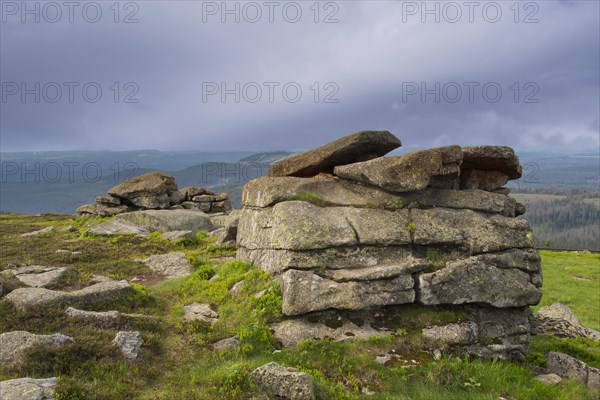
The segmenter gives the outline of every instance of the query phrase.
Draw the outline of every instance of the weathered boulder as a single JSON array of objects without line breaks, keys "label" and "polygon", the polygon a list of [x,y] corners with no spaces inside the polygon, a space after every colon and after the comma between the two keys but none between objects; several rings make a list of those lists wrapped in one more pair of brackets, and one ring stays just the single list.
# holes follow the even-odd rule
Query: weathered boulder
[{"label": "weathered boulder", "polygon": [[0,275],[14,277],[26,286],[33,287],[51,287],[70,274],[74,273],[73,268],[63,267],[49,267],[33,265],[31,266],[21,267],[19,268],[0,271]]},{"label": "weathered boulder", "polygon": [[289,270],[282,275],[282,310],[285,315],[299,315],[315,311],[330,309],[351,309],[356,310],[370,307],[409,303],[413,302],[415,298],[415,293],[413,289],[414,281],[411,275],[404,275],[378,280],[353,280],[338,282],[332,279],[324,278],[311,271]]},{"label": "weathered boulder", "polygon": [[581,361],[573,357],[563,353],[557,352],[550,352],[548,355],[547,367],[548,373],[553,373],[563,378],[576,380],[589,388],[593,390],[600,390],[600,369],[592,367]]},{"label": "weathered boulder", "polygon": [[359,161],[363,161],[382,156],[401,145],[401,141],[388,131],[361,131],[344,137],[318,148],[280,161],[271,166],[268,173],[270,177],[281,176],[313,176],[322,172],[331,173],[335,166],[350,164]]},{"label": "weathered boulder", "polygon": [[447,189],[458,189],[458,181],[462,159],[462,154],[459,146],[448,146],[439,148],[412,152],[402,156],[381,157],[368,161],[339,166],[334,169],[334,174],[343,178],[379,187],[392,192],[408,192],[422,190],[431,185],[435,187]]},{"label": "weathered boulder", "polygon": [[55,398],[57,383],[57,378],[52,378],[41,379],[27,378],[23,378],[4,381],[0,381],[0,400],[50,400]]},{"label": "weathered boulder", "polygon": [[448,262],[445,267],[436,272],[421,274],[418,278],[418,290],[417,301],[426,305],[475,303],[488,305],[501,308],[508,307],[518,307],[539,304],[542,294],[538,288],[531,284],[529,275],[518,269],[507,269],[497,268],[488,264],[479,257],[475,256],[464,260]]},{"label": "weathered boulder", "polygon": [[87,233],[100,235],[133,234],[144,235],[154,231],[160,231],[164,232],[182,230],[189,230],[193,232],[204,231],[212,231],[214,227],[209,216],[200,211],[178,210],[146,210],[122,214],[89,229]]},{"label": "weathered boulder", "polygon": [[241,342],[239,341],[237,337],[229,337],[231,338],[226,338],[213,343],[211,347],[216,351],[219,352],[225,352],[234,350],[240,347],[241,346]]},{"label": "weathered boulder", "polygon": [[40,288],[20,288],[13,291],[4,298],[11,303],[18,309],[22,310],[39,309],[62,306],[66,307],[70,306],[75,307],[91,308],[126,300],[127,298],[135,293],[131,286],[126,280],[120,281],[112,281],[99,283],[77,291],[69,292],[57,291]]},{"label": "weathered boulder", "polygon": [[108,190],[109,195],[119,198],[125,204],[130,204],[139,207],[150,209],[167,209],[170,205],[169,195],[173,194],[177,190],[177,186],[173,177],[168,175],[157,172],[152,172],[140,176],[129,179],[118,185]]},{"label": "weathered boulder", "polygon": [[207,304],[193,303],[183,307],[184,314],[183,315],[184,320],[189,321],[202,321],[211,324],[217,323],[219,315],[218,312],[212,309],[211,305]]},{"label": "weathered boulder", "polygon": [[278,203],[286,201],[304,199],[318,203],[324,206],[350,206],[362,208],[372,208],[395,209],[409,206],[420,208],[442,207],[457,209],[470,209],[484,212],[497,213],[510,217],[514,217],[516,203],[514,199],[502,194],[495,193],[479,190],[464,190],[464,191],[429,188],[419,191],[400,193],[390,193],[380,188],[330,176],[319,176],[312,178],[288,177],[278,177],[272,178],[264,177],[255,179],[246,184],[242,196],[242,202],[245,207],[271,207]]},{"label": "weathered boulder", "polygon": [[143,341],[142,337],[140,332],[136,331],[119,331],[113,340],[113,343],[118,347],[125,358],[129,360],[134,360],[138,357]]},{"label": "weathered boulder", "polygon": [[96,196],[95,200],[96,202],[97,203],[109,205],[117,206],[121,205],[121,201],[119,198],[111,196]]},{"label": "weathered boulder", "polygon": [[170,231],[162,233],[161,235],[163,238],[172,242],[176,242],[178,240],[186,238],[187,239],[194,239],[196,236],[194,232],[189,230],[185,230],[181,231]]},{"label": "weathered boulder", "polygon": [[254,370],[250,376],[256,383],[260,387],[265,390],[268,396],[292,400],[315,400],[314,385],[310,376],[306,373],[298,372],[294,369],[285,368],[274,362],[270,362]]},{"label": "weathered boulder", "polygon": [[15,331],[0,334],[0,342],[3,346],[0,346],[0,366],[5,368],[18,366],[23,363],[26,352],[31,348],[41,346],[45,348],[59,348],[68,346],[74,343],[74,338],[62,334],[42,335],[35,334],[24,331]]},{"label": "weathered boulder", "polygon": [[555,374],[541,374],[543,375],[538,375],[534,378],[538,381],[548,385],[555,385],[559,384],[562,380],[563,379],[559,376]]},{"label": "weathered boulder", "polygon": [[600,340],[600,332],[582,326],[579,320],[568,306],[560,303],[555,303],[549,306],[541,308],[535,316],[536,324],[534,331],[535,334],[543,334],[550,335],[561,338],[577,338],[581,337],[593,340]]},{"label": "weathered boulder", "polygon": [[478,146],[474,147],[462,147],[463,157],[462,169],[495,170],[506,174],[509,179],[517,179],[521,177],[522,171],[519,161],[512,148],[504,146]]},{"label": "weathered boulder", "polygon": [[187,260],[186,254],[182,252],[175,252],[164,254],[151,256],[143,261],[147,266],[155,272],[170,278],[181,277],[187,276],[191,274],[191,268]]}]

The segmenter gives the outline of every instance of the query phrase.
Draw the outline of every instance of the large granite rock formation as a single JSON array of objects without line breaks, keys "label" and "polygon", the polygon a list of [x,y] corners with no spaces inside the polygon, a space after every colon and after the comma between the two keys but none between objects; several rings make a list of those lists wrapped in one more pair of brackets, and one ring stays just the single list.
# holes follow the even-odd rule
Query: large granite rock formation
[{"label": "large granite rock formation", "polygon": [[[309,159],[350,139],[344,138],[311,152],[286,160],[285,169],[271,171],[271,176],[253,180],[246,185],[242,199],[244,207],[240,214],[237,239],[239,247],[238,258],[255,263],[281,281],[284,315],[296,318],[309,314],[337,310],[385,310],[405,304],[417,303],[428,306],[482,307],[482,312],[472,313],[470,341],[463,343],[469,354],[523,359],[528,343],[529,306],[537,304],[541,298],[540,258],[535,250],[532,233],[526,220],[514,218],[523,212],[522,206],[509,197],[506,188],[499,189],[507,180],[520,177],[521,169],[512,148],[488,146],[466,148],[451,146],[414,152],[399,156],[373,158],[371,152],[380,139],[375,135],[373,147],[363,143],[365,154],[352,152],[351,160],[333,157],[319,160],[319,164],[327,167],[300,174]],[[503,332],[512,332],[511,320],[527,326],[502,339],[502,347],[479,343],[481,333],[493,325]],[[334,174],[314,174],[326,170]],[[274,175],[299,175],[308,177]]]},{"label": "large granite rock formation", "polygon": [[140,176],[129,179],[108,190],[108,196],[97,196],[95,203],[81,206],[76,210],[79,215],[84,217],[91,216],[107,217],[127,212],[143,210],[185,209],[201,211],[208,213],[217,213],[230,211],[232,207],[227,193],[216,194],[208,189],[195,187],[190,187],[179,190],[174,178],[169,175],[158,172],[151,172]]}]

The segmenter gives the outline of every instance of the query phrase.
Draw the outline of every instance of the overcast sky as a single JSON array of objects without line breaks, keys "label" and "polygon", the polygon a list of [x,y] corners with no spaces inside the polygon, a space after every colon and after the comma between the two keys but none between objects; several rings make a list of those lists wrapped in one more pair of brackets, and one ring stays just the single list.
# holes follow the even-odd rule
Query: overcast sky
[{"label": "overcast sky", "polygon": [[122,2],[115,8],[114,1],[80,2],[26,2],[1,0],[1,151],[86,149],[101,150],[159,149],[164,150],[304,150],[360,130],[390,130],[408,147],[430,147],[451,144],[498,144],[524,148],[599,150],[600,68],[599,1],[576,1],[496,2],[427,2],[387,1],[226,2],[183,1],[152,1]]}]

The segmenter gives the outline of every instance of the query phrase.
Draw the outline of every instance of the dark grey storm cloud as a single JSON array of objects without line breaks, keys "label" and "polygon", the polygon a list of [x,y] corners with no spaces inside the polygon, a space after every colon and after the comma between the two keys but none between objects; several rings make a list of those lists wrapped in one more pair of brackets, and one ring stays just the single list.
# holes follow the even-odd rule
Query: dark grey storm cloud
[{"label": "dark grey storm cloud", "polygon": [[77,149],[252,150],[305,149],[362,129],[387,129],[398,135],[408,147],[451,144],[506,144],[518,147],[557,149],[599,149],[600,50],[599,2],[591,1],[476,2],[366,1],[243,2],[159,1],[119,2],[118,13],[113,1],[82,2],[44,1],[17,2],[1,0],[0,69],[2,85],[0,120],[1,151]]}]

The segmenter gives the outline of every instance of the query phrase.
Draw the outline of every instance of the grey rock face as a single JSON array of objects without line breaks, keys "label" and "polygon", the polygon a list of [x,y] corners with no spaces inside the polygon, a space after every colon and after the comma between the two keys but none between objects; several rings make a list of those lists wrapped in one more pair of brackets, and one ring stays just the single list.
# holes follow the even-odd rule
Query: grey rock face
[{"label": "grey rock face", "polygon": [[477,189],[487,191],[493,191],[505,185],[508,181],[508,176],[504,173],[499,171],[493,170],[466,169],[460,172],[460,189]]},{"label": "grey rock face", "polygon": [[340,282],[322,277],[310,271],[289,270],[282,275],[282,310],[285,315],[300,315],[305,313],[333,308],[338,309],[352,309],[356,310],[370,307],[409,303],[414,302],[415,294],[413,289],[414,283],[411,275],[403,275],[392,278],[372,281],[360,280]]},{"label": "grey rock face", "polygon": [[0,346],[0,364],[4,367],[11,367],[21,365],[24,361],[24,356],[27,350],[37,346],[42,346],[46,348],[61,348],[73,344],[74,340],[73,338],[62,334],[42,335],[35,334],[24,331],[15,331],[0,334],[0,342],[3,346]]},{"label": "grey rock face", "polygon": [[96,196],[95,200],[97,204],[98,203],[103,204],[116,206],[121,205],[121,200],[118,198],[111,196]]},{"label": "grey rock face", "polygon": [[13,276],[25,285],[31,287],[49,287],[55,284],[68,275],[74,272],[73,269],[65,267],[51,267],[37,266],[28,266],[15,269],[8,269],[0,272],[0,275],[9,276]]},{"label": "grey rock face", "polygon": [[57,378],[38,379],[28,378],[21,378],[0,382],[0,400],[50,400],[54,399],[56,394]]},{"label": "grey rock face", "polygon": [[140,234],[147,234],[153,231],[181,231],[188,230],[193,232],[204,231],[212,231],[214,227],[208,215],[200,211],[178,210],[144,210],[119,215],[92,228],[88,232],[92,234],[103,235],[110,235],[127,233]]},{"label": "grey rock face", "polygon": [[422,333],[425,338],[444,344],[453,345],[465,345],[474,343],[477,339],[478,333],[477,325],[473,323],[462,323],[458,324],[451,324],[443,326],[436,326],[429,328],[422,329]]},{"label": "grey rock face", "polygon": [[555,374],[563,378],[572,379],[578,381],[592,390],[600,390],[600,369],[591,367],[585,363],[571,356],[558,352],[550,352],[548,355],[547,369],[549,373]]},{"label": "grey rock face", "polygon": [[140,349],[143,344],[143,340],[140,332],[136,331],[119,331],[116,335],[113,342],[121,351],[124,357],[129,360],[134,360],[138,357]]},{"label": "grey rock face", "polygon": [[367,339],[373,337],[386,335],[388,332],[377,331],[368,324],[363,324],[360,326],[346,319],[342,320],[340,324],[334,327],[331,327],[322,322],[312,322],[303,317],[296,319],[291,319],[276,323],[270,326],[276,339],[286,348],[294,348],[302,341],[311,339],[318,340],[323,340],[328,339],[338,341],[347,341],[359,339]]},{"label": "grey rock face", "polygon": [[530,279],[528,274],[517,269],[509,269],[495,268],[487,264],[479,257],[475,256],[465,260],[461,260],[447,263],[446,267],[436,272],[421,274],[418,279],[418,294],[417,301],[426,305],[449,304],[481,303],[500,308],[509,307],[518,307],[538,304],[542,294],[540,290],[530,283]]},{"label": "grey rock face", "polygon": [[211,306],[208,304],[193,303],[183,307],[184,312],[183,319],[189,321],[203,321],[212,324],[217,323],[219,315],[217,311],[213,310]]},{"label": "grey rock face", "polygon": [[280,202],[298,199],[304,196],[311,196],[329,206],[350,206],[362,208],[371,208],[396,209],[411,205],[417,208],[443,207],[457,209],[470,209],[483,212],[498,213],[510,217],[515,217],[515,200],[505,195],[478,190],[451,190],[428,188],[421,191],[401,193],[391,193],[376,187],[330,176],[318,176],[313,178],[285,177],[268,178],[264,177],[250,181],[244,188],[242,200],[244,206],[261,208],[270,207]]},{"label": "grey rock face", "polygon": [[285,368],[274,362],[271,362],[260,367],[253,371],[250,376],[255,381],[257,385],[265,390],[269,396],[277,396],[285,399],[294,400],[315,400],[314,389],[314,385],[311,378],[308,374]]},{"label": "grey rock face", "polygon": [[268,175],[272,177],[281,176],[313,176],[322,172],[331,173],[334,167],[359,161],[363,161],[384,155],[401,145],[401,141],[388,131],[362,131],[336,140],[316,149],[285,159],[274,164],[269,170]]},{"label": "grey rock face", "polygon": [[408,192],[422,190],[429,186],[432,180],[435,187],[447,189],[458,188],[458,180],[462,156],[459,145],[412,152],[402,156],[381,157],[368,161],[341,166],[334,168],[334,174],[343,178],[379,187],[392,192]]},{"label": "grey rock face", "polygon": [[191,274],[191,269],[189,263],[188,265],[186,254],[182,252],[176,252],[174,253],[170,253],[159,255],[154,255],[145,260],[144,263],[155,272],[170,278],[187,276]]},{"label": "grey rock face", "polygon": [[86,288],[72,292],[55,291],[42,288],[23,288],[17,289],[8,294],[5,299],[13,304],[16,308],[21,310],[42,309],[49,307],[62,306],[66,307],[71,306],[75,307],[92,308],[100,305],[113,303],[126,300],[127,297],[132,295],[135,292],[126,280],[118,281],[102,282]]}]

